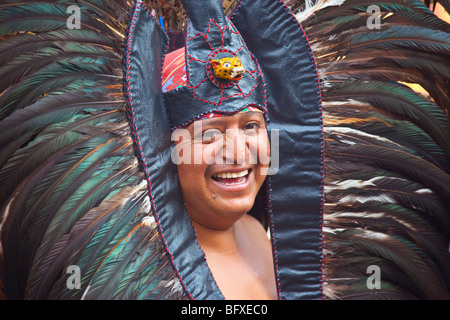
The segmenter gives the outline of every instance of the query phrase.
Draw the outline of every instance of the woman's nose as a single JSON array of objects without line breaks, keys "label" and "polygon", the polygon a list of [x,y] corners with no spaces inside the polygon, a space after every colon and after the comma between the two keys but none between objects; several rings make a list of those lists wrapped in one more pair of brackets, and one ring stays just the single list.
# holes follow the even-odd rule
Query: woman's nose
[{"label": "woman's nose", "polygon": [[225,163],[230,164],[244,164],[246,160],[248,152],[247,151],[247,143],[244,135],[242,130],[236,129],[227,129],[226,132],[224,141],[223,152],[223,156]]}]

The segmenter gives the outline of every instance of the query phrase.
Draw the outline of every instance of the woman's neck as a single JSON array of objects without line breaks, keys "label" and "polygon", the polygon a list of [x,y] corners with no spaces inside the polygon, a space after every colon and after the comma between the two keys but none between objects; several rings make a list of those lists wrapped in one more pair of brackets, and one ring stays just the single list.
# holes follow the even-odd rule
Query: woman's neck
[{"label": "woman's neck", "polygon": [[207,227],[193,221],[194,228],[196,229],[198,241],[204,252],[207,261],[215,280],[226,299],[276,299],[276,289],[271,246],[270,242],[261,224],[249,215],[244,215],[228,228],[216,229]]},{"label": "woman's neck", "polygon": [[240,233],[242,228],[241,225],[241,219],[232,224],[230,227],[218,229],[205,226],[194,221],[192,222],[197,234],[197,238],[200,245],[204,251],[215,252],[219,252],[225,255],[230,254],[237,254],[241,252],[241,235]]}]

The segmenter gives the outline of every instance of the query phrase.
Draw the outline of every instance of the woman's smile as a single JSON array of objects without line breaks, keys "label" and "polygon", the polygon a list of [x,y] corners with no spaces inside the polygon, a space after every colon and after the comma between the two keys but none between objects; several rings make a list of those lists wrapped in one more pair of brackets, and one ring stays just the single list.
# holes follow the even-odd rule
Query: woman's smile
[{"label": "woman's smile", "polygon": [[238,171],[234,170],[229,170],[217,173],[213,175],[211,179],[215,184],[221,188],[226,191],[239,191],[247,188],[250,182],[250,176],[253,169],[250,168]]}]

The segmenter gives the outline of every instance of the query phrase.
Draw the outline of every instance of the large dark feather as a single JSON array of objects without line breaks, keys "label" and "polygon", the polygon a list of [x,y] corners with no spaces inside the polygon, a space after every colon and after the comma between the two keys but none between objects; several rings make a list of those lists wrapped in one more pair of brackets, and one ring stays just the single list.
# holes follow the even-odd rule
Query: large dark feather
[{"label": "large dark feather", "polygon": [[[125,236],[137,228],[144,217],[151,217],[146,182],[136,159],[125,108],[122,79],[123,43],[131,2],[94,0],[64,1],[4,1],[0,6],[0,46],[2,53],[0,60],[0,74],[7,80],[1,82],[0,95],[0,144],[2,151],[0,158],[1,230],[2,259],[1,276],[3,289],[8,299],[81,299],[107,256]],[[132,278],[143,279],[140,288],[147,286],[144,279],[152,279],[144,291],[146,295],[156,298],[166,294],[159,284],[174,280],[173,270],[164,257],[164,250],[153,226],[142,231],[147,240],[149,261],[142,260],[127,271]],[[76,264],[82,271],[82,290],[69,290],[66,285],[67,267]],[[67,29],[66,22],[69,15],[66,10],[73,3],[81,8],[82,29]],[[107,294],[101,290],[88,296],[94,300],[99,297],[110,298],[117,296],[116,287],[110,287]],[[133,282],[122,288],[128,293],[118,295],[124,297],[135,297],[138,289]],[[164,265],[163,272],[147,267],[148,265]],[[182,293],[179,287],[172,294]]]},{"label": "large dark feather", "polygon": [[[315,54],[322,83],[325,131],[325,177],[324,252],[325,293],[328,298],[363,299],[450,299],[450,278],[448,245],[450,238],[450,211],[449,141],[450,131],[448,116],[450,73],[449,56],[450,50],[449,25],[438,18],[420,1],[350,1],[337,6],[326,7],[302,22]],[[366,285],[368,265],[377,265],[381,271],[381,290],[371,290]],[[366,10],[371,5],[377,5],[380,10],[381,29],[369,29],[366,23],[372,13]],[[405,87],[411,83],[420,85],[424,90],[417,92]],[[427,281],[418,276],[419,272],[431,277]]]}]

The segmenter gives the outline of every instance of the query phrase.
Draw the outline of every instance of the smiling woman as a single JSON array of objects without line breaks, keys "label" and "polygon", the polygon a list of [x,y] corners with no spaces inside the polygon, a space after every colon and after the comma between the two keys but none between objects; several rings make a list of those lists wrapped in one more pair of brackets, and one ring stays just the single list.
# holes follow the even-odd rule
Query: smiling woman
[{"label": "smiling woman", "polygon": [[[266,177],[268,165],[260,162],[257,156],[262,153],[269,156],[269,141],[262,112],[252,112],[240,112],[230,116],[218,117],[196,121],[186,128],[192,138],[184,139],[175,146],[191,151],[190,157],[195,158],[194,150],[202,149],[202,155],[211,156],[213,161],[208,161],[185,163],[181,162],[177,167],[179,181],[188,213],[196,232],[199,243],[203,250],[212,273],[226,299],[276,299],[276,289],[271,246],[264,229],[258,220],[247,214],[252,209],[257,195]],[[194,133],[194,126],[199,124],[203,127],[202,134],[198,138]]]},{"label": "smiling woman", "polygon": [[[154,204],[155,220],[168,255],[187,296],[194,299],[318,299],[322,298],[321,269],[322,150],[322,127],[317,73],[308,43],[294,17],[282,2],[269,0],[256,3],[250,1],[242,2],[231,20],[225,16],[220,1],[205,2],[200,7],[196,1],[182,1],[188,17],[185,46],[161,56],[157,47],[164,48],[164,38],[155,33],[147,36],[138,36],[151,30],[152,20],[140,12],[134,19],[148,19],[148,26],[139,22],[130,37],[129,90],[131,122],[142,167],[147,169],[151,198]],[[148,52],[148,41],[152,41],[158,53]],[[287,25],[278,25],[274,17],[282,17]],[[171,128],[171,140],[166,142],[164,133]],[[271,32],[259,33],[270,25]],[[269,18],[265,10],[274,13]],[[141,70],[141,66],[151,66],[146,70]],[[289,33],[280,31],[289,28]]]}]

